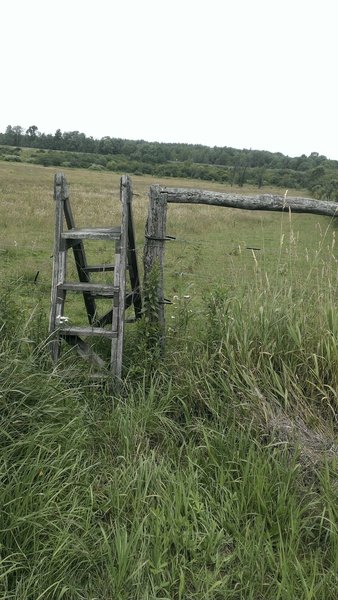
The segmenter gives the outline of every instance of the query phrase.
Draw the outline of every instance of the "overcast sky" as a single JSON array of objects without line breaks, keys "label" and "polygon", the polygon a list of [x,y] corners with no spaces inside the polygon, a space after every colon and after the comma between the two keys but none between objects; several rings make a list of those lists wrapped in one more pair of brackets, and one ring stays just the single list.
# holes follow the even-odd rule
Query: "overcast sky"
[{"label": "overcast sky", "polygon": [[293,156],[317,152],[338,160],[338,68],[337,0],[44,0],[0,0],[0,51],[1,61],[0,132],[9,124],[24,126],[37,125],[40,131],[53,134],[58,127],[63,131],[77,130],[98,138],[106,136],[165,142],[182,142],[277,151]]}]

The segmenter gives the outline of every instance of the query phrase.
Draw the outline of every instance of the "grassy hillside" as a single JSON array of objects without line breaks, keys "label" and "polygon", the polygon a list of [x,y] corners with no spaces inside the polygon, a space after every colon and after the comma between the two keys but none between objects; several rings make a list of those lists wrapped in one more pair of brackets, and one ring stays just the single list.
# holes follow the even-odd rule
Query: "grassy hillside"
[{"label": "grassy hillside", "polygon": [[247,185],[254,186],[259,189],[272,185],[297,189],[307,188],[307,194],[320,199],[338,200],[338,179],[337,175],[338,163],[314,152],[309,156],[290,157],[282,154],[256,150],[210,147],[200,145],[172,144],[117,139],[106,137],[101,140],[94,140],[76,131],[63,133],[59,130],[55,135],[38,134],[33,136],[13,133],[0,134],[0,161],[13,162],[27,162],[32,164],[65,168],[83,168],[95,171],[127,172],[136,175],[150,175],[158,177],[185,177],[243,187]]},{"label": "grassy hillside", "polygon": [[[337,461],[336,422],[338,380],[337,255],[334,224],[325,217],[250,212],[212,207],[169,206],[167,231],[178,239],[166,247],[165,295],[174,302],[167,312],[167,351],[163,361],[148,348],[145,324],[127,330],[124,387],[118,394],[105,382],[92,381],[88,368],[66,349],[57,368],[50,363],[46,333],[49,304],[53,231],[53,169],[6,162],[0,164],[0,275],[2,283],[0,297],[0,428],[1,462],[0,597],[9,600],[65,599],[70,600],[182,599],[235,600],[334,600],[337,568]],[[76,222],[93,226],[118,222],[118,175],[72,169],[67,172]],[[148,187],[154,179],[134,176],[134,205],[139,256],[141,262]],[[170,179],[170,185],[203,187],[200,181]],[[79,304],[67,303],[66,309],[75,321],[79,316]],[[204,182],[205,188],[227,190],[224,185]],[[99,250],[107,256],[109,249],[103,246]]]}]

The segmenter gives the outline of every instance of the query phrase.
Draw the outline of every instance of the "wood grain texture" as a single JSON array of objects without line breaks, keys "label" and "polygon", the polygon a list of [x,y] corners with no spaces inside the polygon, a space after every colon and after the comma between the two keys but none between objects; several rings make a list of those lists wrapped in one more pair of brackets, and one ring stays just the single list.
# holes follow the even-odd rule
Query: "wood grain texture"
[{"label": "wood grain texture", "polygon": [[105,297],[112,297],[117,290],[113,285],[109,284],[102,283],[78,282],[65,282],[59,285],[59,289],[68,291],[81,292],[89,292],[93,295],[101,295]]},{"label": "wood grain texture", "polygon": [[143,261],[144,263],[144,291],[147,287],[147,281],[155,264],[157,264],[159,268],[158,293],[158,320],[163,336],[165,327],[163,279],[165,242],[166,232],[167,206],[167,200],[168,196],[165,190],[157,186],[151,186],[149,196],[149,205],[148,216],[145,231],[145,241]]},{"label": "wood grain texture", "polygon": [[338,217],[338,203],[324,201],[308,198],[283,196],[266,194],[258,195],[246,195],[216,192],[184,188],[175,188],[161,187],[159,191],[160,196],[165,195],[168,203],[179,203],[202,204],[249,210],[272,211],[278,212],[289,211],[296,213],[307,213],[332,217]]},{"label": "wood grain texture", "polygon": [[65,239],[70,239],[81,240],[85,239],[104,240],[114,240],[119,239],[121,231],[120,227],[114,227],[104,228],[73,228],[63,233],[62,236]]},{"label": "wood grain texture", "polygon": [[110,339],[117,336],[116,332],[106,329],[98,327],[92,327],[70,326],[72,327],[65,326],[60,327],[60,335],[63,336],[75,335],[78,336],[90,336],[105,337]]},{"label": "wood grain texture", "polygon": [[127,176],[123,176],[120,181],[121,222],[120,255],[118,275],[118,283],[114,281],[114,285],[118,285],[119,289],[118,298],[118,305],[113,307],[117,314],[117,330],[118,334],[115,352],[116,361],[112,366],[113,374],[117,379],[121,378],[122,372],[124,337],[125,313],[126,279],[126,271],[128,259],[127,257],[128,237],[128,224],[129,210],[128,205],[131,201],[131,197],[132,191],[130,178]]},{"label": "wood grain texture", "polygon": [[[79,238],[67,238],[67,232],[61,232],[61,238],[74,242],[69,246],[67,242],[67,249],[71,247],[72,249],[76,267],[78,273],[79,281],[84,282],[90,282],[90,277],[87,270],[86,272],[87,262],[83,241]],[[67,184],[64,192],[63,205],[64,216],[68,230],[75,230],[75,223],[70,202],[68,188]],[[96,305],[94,297],[90,294],[84,291],[83,296],[86,309],[88,322],[91,324],[95,318],[96,312]],[[65,177],[61,173],[56,176],[61,176],[66,183]]]},{"label": "wood grain texture", "polygon": [[[63,200],[68,194],[68,190],[66,181],[62,174],[57,173],[54,178],[55,221],[54,232],[54,249],[53,253],[54,257],[53,264],[51,295],[51,306],[49,324],[49,333],[53,334],[57,329],[60,318],[63,314],[66,293],[64,290],[60,291],[58,286],[64,282],[66,267],[66,256],[67,252],[65,242],[61,237],[63,229],[64,214],[63,207]],[[60,338],[56,335],[51,342],[51,352],[52,360],[56,362],[60,353]]]}]

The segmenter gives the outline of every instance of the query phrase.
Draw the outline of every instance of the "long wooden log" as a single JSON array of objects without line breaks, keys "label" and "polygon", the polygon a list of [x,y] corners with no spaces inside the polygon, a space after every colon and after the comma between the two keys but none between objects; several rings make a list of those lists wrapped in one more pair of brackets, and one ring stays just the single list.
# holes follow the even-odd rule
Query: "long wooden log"
[{"label": "long wooden log", "polygon": [[173,203],[203,204],[248,210],[275,211],[281,212],[290,210],[295,213],[308,213],[332,217],[338,217],[338,203],[318,200],[309,198],[273,195],[268,194],[256,195],[247,195],[228,193],[215,192],[185,188],[160,188],[160,195],[165,194],[168,202]]}]

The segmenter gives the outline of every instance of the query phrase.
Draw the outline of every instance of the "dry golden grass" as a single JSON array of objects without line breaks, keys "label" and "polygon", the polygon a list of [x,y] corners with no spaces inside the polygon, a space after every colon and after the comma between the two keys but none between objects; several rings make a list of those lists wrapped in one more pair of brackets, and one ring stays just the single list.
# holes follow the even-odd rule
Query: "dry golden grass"
[{"label": "dry golden grass", "polygon": [[[53,178],[56,168],[31,165],[0,162],[0,197],[1,241],[2,247],[9,247],[16,241],[18,245],[37,247],[46,247],[52,243],[54,211],[53,200]],[[119,222],[119,187],[120,175],[108,172],[95,172],[82,169],[63,169],[69,183],[73,209],[78,225],[90,224],[92,226]],[[158,179],[150,176],[132,176],[135,198],[133,208],[137,231],[143,230],[146,218],[149,186],[155,183],[165,186],[176,187],[186,187],[224,191],[257,193],[257,189],[252,187],[242,189],[204,181],[169,178]],[[204,223],[208,221],[222,225],[232,220],[233,211],[202,206],[198,208],[198,220]],[[170,206],[170,219],[184,225],[187,231],[186,223],[191,224],[191,214],[197,215],[196,206]],[[236,210],[236,220],[251,218],[254,222],[260,221],[260,215]],[[283,190],[266,188],[263,193],[283,193]]]},{"label": "dry golden grass", "polygon": [[[30,269],[40,271],[40,278],[45,276],[50,280],[51,256],[53,247],[54,229],[53,177],[56,169],[24,164],[12,164],[0,162],[0,219],[1,225],[0,248],[3,259],[1,269],[2,276],[21,276]],[[77,225],[94,226],[116,224],[120,222],[119,205],[119,189],[120,175],[111,173],[97,173],[80,169],[64,170],[69,183],[72,207]],[[134,196],[133,209],[138,243],[142,243],[147,211],[149,186],[158,181],[150,177],[138,177],[133,177]],[[191,221],[191,207],[172,207],[170,213],[170,222],[177,222],[179,233],[186,232],[186,224]],[[170,179],[160,180],[161,185],[182,186],[195,186],[205,183]],[[201,218],[213,220],[216,212],[210,207],[201,207]],[[221,216],[224,221],[228,220],[228,211],[222,211]]]},{"label": "dry golden grass", "polygon": [[[293,215],[291,224],[287,215],[276,213],[246,211],[209,206],[176,205],[169,204],[167,233],[177,237],[177,242],[166,244],[165,273],[165,295],[170,298],[175,294],[192,294],[197,298],[202,298],[211,286],[223,283],[233,286],[248,284],[258,272],[284,276],[292,257],[294,276],[300,277],[317,256],[319,246],[321,254],[320,269],[333,264],[324,257],[331,256],[335,234],[328,219],[311,215]],[[28,284],[26,301],[34,304],[36,289],[31,285],[38,273],[41,300],[48,311],[54,232],[53,179],[56,168],[31,165],[0,162],[0,221],[1,225],[0,248],[0,275],[3,281],[18,277]],[[72,208],[77,226],[108,226],[120,223],[119,191],[120,175],[108,172],[97,172],[81,169],[64,169],[69,185]],[[153,177],[132,176],[134,194],[133,207],[139,263],[141,267],[145,225],[147,215],[149,186],[155,183],[171,187],[187,187],[255,194],[258,189],[251,187],[237,189],[224,185],[203,181],[168,178],[159,180]],[[111,262],[111,247],[100,244],[95,246],[96,258],[89,244],[89,260]],[[264,188],[263,193],[272,192],[282,194],[284,190]],[[254,255],[246,248],[253,246],[262,249]]]}]

